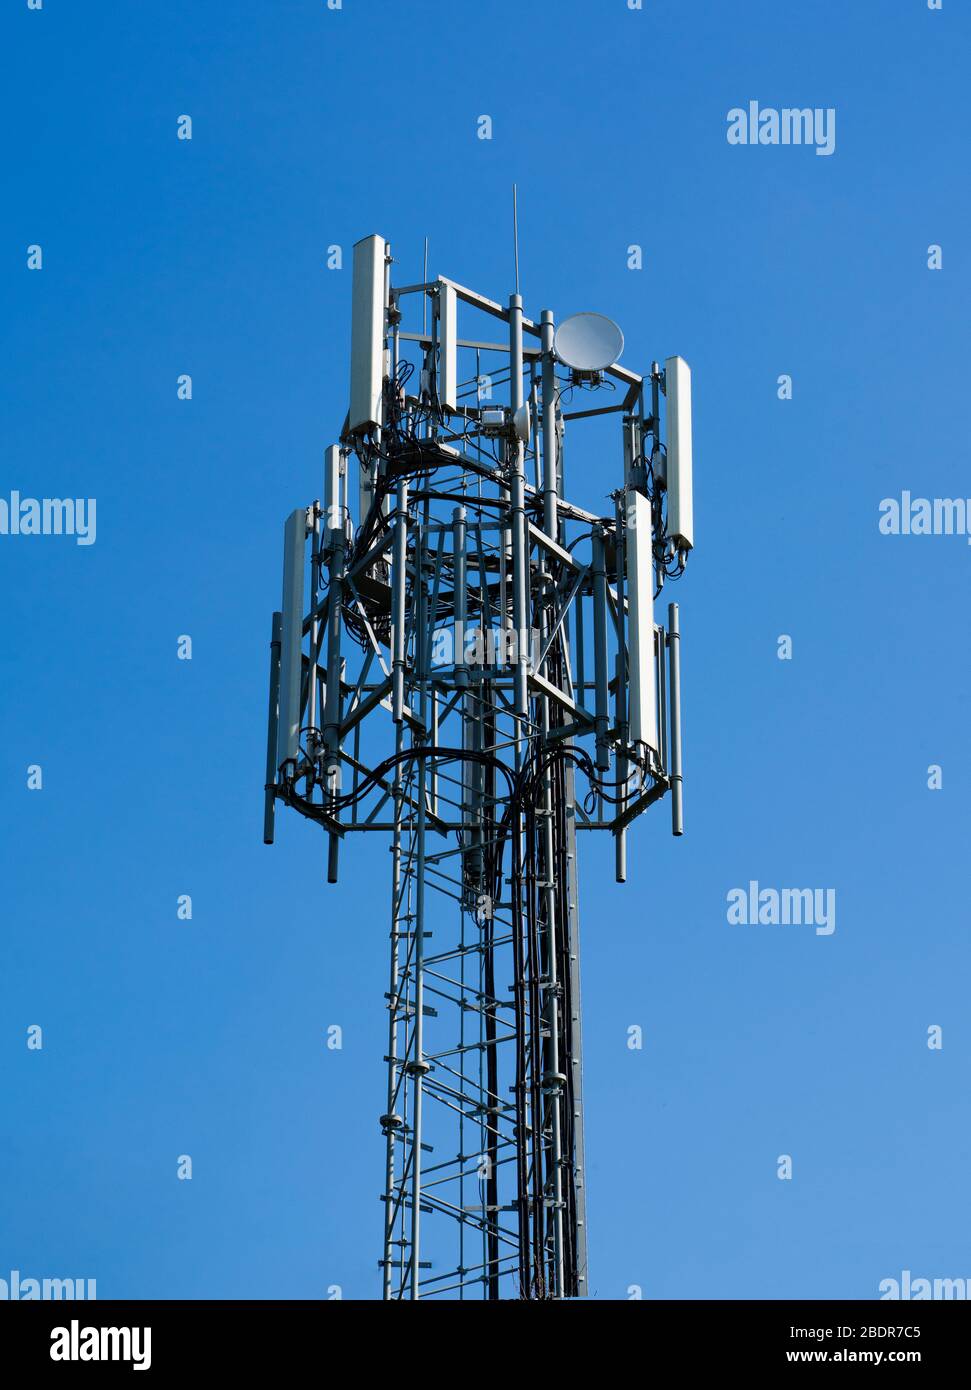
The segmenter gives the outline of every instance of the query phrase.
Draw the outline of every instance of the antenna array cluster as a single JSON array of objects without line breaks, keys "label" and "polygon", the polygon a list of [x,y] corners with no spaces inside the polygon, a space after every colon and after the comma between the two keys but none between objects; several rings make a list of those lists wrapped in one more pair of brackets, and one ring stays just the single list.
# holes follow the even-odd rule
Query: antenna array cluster
[{"label": "antenna array cluster", "polygon": [[[617,881],[625,880],[627,827],[670,792],[673,834],[682,834],[679,607],[669,603],[666,628],[655,620],[655,603],[666,581],[681,575],[693,544],[690,368],[677,356],[642,377],[618,364],[624,336],[599,314],[527,320],[518,293],[501,305],[444,277],[395,288],[388,242],[371,235],[354,248],[349,409],[338,443],[326,449],[322,499],[294,510],[284,526],[283,602],[272,623],[264,840],[272,843],[276,805],[290,805],[326,832],[328,881],[337,882],[341,841],[358,832],[390,834],[392,851],[386,1100],[379,1120],[385,1145],[384,1240],[380,1266],[384,1297],[564,1298],[587,1293],[576,832],[601,829],[614,836]],[[565,437],[576,421],[601,430],[614,417],[622,458],[609,515],[596,515],[566,499]],[[405,331],[404,306],[417,300],[432,310],[428,330]],[[614,403],[567,408],[610,387]]]}]

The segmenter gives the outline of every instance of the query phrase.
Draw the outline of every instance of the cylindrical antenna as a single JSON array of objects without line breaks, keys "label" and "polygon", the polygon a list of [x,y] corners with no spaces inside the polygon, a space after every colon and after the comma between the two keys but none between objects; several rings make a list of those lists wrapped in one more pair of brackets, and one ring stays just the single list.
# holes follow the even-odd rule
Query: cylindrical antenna
[{"label": "cylindrical antenna", "polygon": [[517,187],[516,182],[513,185],[513,222],[514,244],[515,279],[515,294],[520,295],[519,253],[518,242],[518,220]]},{"label": "cylindrical antenna", "polygon": [[[421,296],[422,300],[422,334],[425,335],[427,331],[427,308],[428,298],[427,293],[423,291]],[[423,284],[427,284],[428,278],[428,257],[429,241],[427,235],[424,239],[423,280]]]}]

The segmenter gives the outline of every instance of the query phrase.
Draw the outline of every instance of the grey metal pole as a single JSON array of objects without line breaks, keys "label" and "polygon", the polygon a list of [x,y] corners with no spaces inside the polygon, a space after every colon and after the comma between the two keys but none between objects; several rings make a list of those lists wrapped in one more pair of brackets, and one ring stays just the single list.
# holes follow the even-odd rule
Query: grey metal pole
[{"label": "grey metal pole", "polygon": [[[529,642],[527,629],[529,596],[528,557],[525,518],[525,487],[522,443],[515,437],[506,443],[511,466],[510,495],[510,524],[512,535],[513,567],[513,596],[516,657],[515,672],[515,710],[522,721],[528,716],[528,674]],[[510,353],[511,399],[517,406],[522,404],[522,301],[518,294],[510,297]]]},{"label": "grey metal pole", "polygon": [[603,532],[596,527],[592,536],[593,570],[595,690],[596,742],[596,765],[601,770],[609,769],[609,745],[607,740],[608,720],[607,602],[606,595],[605,550]]},{"label": "grey metal pole", "polygon": [[[615,509],[616,522],[615,543],[615,580],[617,596],[617,647],[615,681],[615,710],[620,747],[628,744],[629,728],[627,702],[628,677],[627,668],[627,640],[626,631],[624,499],[623,495],[617,499]],[[615,831],[615,882],[622,883],[626,881],[626,829],[622,827]],[[616,811],[618,818],[622,816],[626,804],[625,787],[629,770],[628,759],[621,753],[617,755],[618,800]]]},{"label": "grey metal pole", "polygon": [[583,1111],[582,1036],[580,958],[579,894],[578,883],[575,802],[575,769],[571,762],[564,767],[564,781],[566,797],[566,847],[567,881],[560,890],[565,893],[568,946],[570,993],[570,1069],[573,1106],[574,1161],[574,1178],[577,1228],[576,1233],[577,1295],[584,1298],[588,1292],[588,1254],[585,1185],[586,1174]]},{"label": "grey metal pole", "polygon": [[533,459],[533,481],[536,492],[541,494],[542,488],[540,434],[537,424],[540,418],[539,398],[535,370],[535,358],[530,366],[533,373],[530,391],[530,418],[533,425],[532,455]]},{"label": "grey metal pole", "polygon": [[677,603],[668,603],[668,635],[670,702],[670,749],[672,804],[672,834],[678,837],[684,833],[683,823],[681,721],[680,648],[679,610]]},{"label": "grey metal pole", "polygon": [[280,669],[282,629],[282,612],[274,612],[272,616],[270,650],[269,702],[266,765],[264,818],[264,844],[272,844],[274,839],[276,767],[276,754],[278,734]]},{"label": "grey metal pole", "polygon": [[556,427],[556,389],[553,352],[554,324],[552,310],[542,310],[541,317],[543,427],[543,500],[544,532],[553,539],[557,539],[557,470]]},{"label": "grey metal pole", "polygon": [[514,412],[523,405],[523,309],[521,296],[517,293],[510,296],[509,305],[510,371],[510,407]]},{"label": "grey metal pole", "polygon": [[392,579],[392,615],[393,633],[392,696],[393,718],[396,723],[400,723],[403,717],[406,650],[406,576],[408,525],[408,483],[404,478],[398,481],[393,550]]},{"label": "grey metal pole", "polygon": [[[330,547],[327,628],[327,685],[322,733],[326,754],[325,782],[328,798],[335,796],[340,789],[341,659],[341,638],[343,627],[342,601],[343,597],[346,532],[342,528],[329,533],[328,543]],[[327,881],[336,884],[338,877],[339,836],[332,831],[329,836]],[[315,669],[311,670],[311,680],[315,679]]]},{"label": "grey metal pole", "polygon": [[465,654],[467,615],[466,515],[465,508],[460,506],[453,510],[453,568],[454,590],[454,662],[456,686],[460,689],[468,687],[469,675]]},{"label": "grey metal pole", "polygon": [[[562,987],[558,979],[557,940],[557,891],[562,888],[557,882],[554,867],[554,803],[551,763],[544,757],[542,773],[542,823],[544,871],[542,886],[542,1007],[547,1033],[544,1045],[542,1088],[549,1102],[550,1170],[548,1176],[552,1181],[553,1271],[553,1296],[560,1299],[565,1293],[565,1266],[563,1214],[562,1119],[563,1089],[566,1079],[561,1073],[561,1056],[563,1051],[562,1022],[559,1002]],[[548,744],[551,728],[549,698],[544,695],[537,702],[539,713],[539,731],[543,746]],[[541,630],[540,638],[542,649],[547,646],[549,609],[543,604],[539,608]],[[539,581],[542,593],[549,580],[542,552],[538,557]],[[545,660],[539,673],[547,680],[551,674],[550,663]]]},{"label": "grey metal pole", "polygon": [[423,1055],[424,967],[424,938],[426,799],[426,762],[423,757],[419,762],[417,785],[416,908],[412,925],[414,932],[414,1022],[412,1031],[414,1054],[411,1065],[413,1084],[413,1107],[412,1122],[414,1129],[411,1161],[412,1171],[411,1194],[411,1296],[414,1301],[420,1299],[420,1234],[423,1084],[429,1065]]},{"label": "grey metal pole", "polygon": [[[312,730],[317,724],[317,669],[320,640],[320,625],[316,613],[320,591],[321,551],[321,519],[319,506],[315,500],[312,511],[311,582],[310,594],[311,612],[315,615],[312,620],[310,634],[310,670],[308,682],[307,723]],[[306,795],[312,796],[314,770],[312,765],[308,772]],[[325,499],[327,496],[327,480],[325,479]],[[310,751],[314,752],[311,740]],[[326,525],[331,524],[328,517]]]},{"label": "grey metal pole", "polygon": [[[393,777],[394,826],[392,844],[392,905],[390,967],[388,1002],[389,1011],[387,1111],[383,1119],[386,1138],[385,1229],[383,1272],[383,1298],[388,1301],[392,1298],[396,1217],[395,1191],[396,1149],[404,1120],[395,1112],[400,1062],[398,1047],[400,1027],[400,909],[402,886],[404,799],[402,794],[403,768],[400,762],[395,767]],[[400,755],[404,746],[404,727],[399,724],[395,730],[395,752]],[[403,1254],[402,1246],[398,1251],[399,1265]]]},{"label": "grey metal pole", "polygon": [[659,753],[662,770],[667,774],[670,770],[669,751],[669,732],[667,682],[665,654],[667,644],[665,630],[661,626],[658,630],[658,638],[655,655],[655,663],[658,691],[658,710],[657,715],[659,739]]},{"label": "grey metal pole", "polygon": [[[551,1170],[553,1193],[554,1270],[554,1297],[564,1297],[564,1250],[562,1172],[561,1111],[565,1079],[560,1070],[561,1049],[559,996],[561,989],[557,974],[557,956],[555,934],[557,886],[553,880],[554,849],[553,830],[553,801],[550,768],[547,764],[543,776],[544,855],[546,870],[546,880],[543,886],[545,927],[545,958],[544,1012],[548,1030],[543,1081],[550,1102]],[[544,699],[544,733],[549,733],[548,701]]]},{"label": "grey metal pole", "polygon": [[[411,1296],[414,1301],[420,1298],[420,1235],[422,1128],[424,1077],[429,1068],[424,1056],[424,960],[428,759],[421,757],[418,764],[417,778],[416,879],[416,906],[414,922],[414,961],[413,1088],[413,1121],[411,1243]],[[413,683],[423,730],[427,730],[428,718],[427,700],[428,674],[425,666],[427,625],[429,620],[429,607],[426,589],[426,569],[428,504],[426,500],[423,522],[419,521],[415,549],[416,646]],[[428,736],[424,731],[420,736],[422,743]]]}]

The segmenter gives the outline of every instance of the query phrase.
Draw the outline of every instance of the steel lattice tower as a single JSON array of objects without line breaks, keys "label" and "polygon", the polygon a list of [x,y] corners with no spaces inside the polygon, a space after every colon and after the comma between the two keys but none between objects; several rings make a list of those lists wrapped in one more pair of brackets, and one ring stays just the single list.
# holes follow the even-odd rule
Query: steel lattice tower
[{"label": "steel lattice tower", "polygon": [[[642,377],[617,365],[609,320],[578,314],[555,330],[552,313],[527,321],[518,293],[504,307],[444,278],[395,289],[387,242],[371,236],[355,246],[350,407],[338,444],[327,450],[323,501],[293,511],[285,526],[283,609],[273,615],[264,840],[272,843],[277,800],[323,825],[328,841],[328,881],[337,882],[340,840],[355,831],[391,835],[392,863],[386,1100],[381,1122],[386,1148],[382,1282],[385,1297],[564,1298],[587,1292],[576,832],[598,828],[614,835],[618,882],[626,877],[626,827],[664,793],[672,792],[672,832],[682,833],[679,611],[669,604],[667,629],[654,623],[653,603],[666,578],[679,576],[692,544],[690,372],[680,357]],[[598,516],[566,500],[563,440],[572,421],[619,417],[622,461],[610,516]],[[607,386],[622,394],[615,403],[564,412],[565,397]],[[401,306],[410,295],[432,308],[431,329],[406,333]],[[494,338],[458,337],[459,308],[466,318],[491,321]]]}]

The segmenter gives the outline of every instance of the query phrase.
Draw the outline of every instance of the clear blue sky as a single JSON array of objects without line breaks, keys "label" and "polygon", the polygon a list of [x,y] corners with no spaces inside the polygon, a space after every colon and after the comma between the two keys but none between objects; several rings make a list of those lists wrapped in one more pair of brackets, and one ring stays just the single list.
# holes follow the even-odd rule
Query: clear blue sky
[{"label": "clear blue sky", "polygon": [[[521,274],[527,314],[597,309],[622,323],[631,368],[680,352],[694,367],[697,550],[678,590],[684,634],[686,837],[673,841],[665,807],[636,825],[628,885],[613,885],[609,845],[584,841],[581,858],[591,1291],[600,1297],[813,1297],[873,1297],[889,1275],[970,1276],[968,940],[968,546],[962,537],[881,537],[877,504],[888,495],[971,496],[966,400],[968,332],[968,10],[956,0],[931,13],[923,0],[667,0],[535,3],[324,1],[46,0],[40,13],[9,0],[0,19],[5,166],[0,248],[3,340],[0,495],[97,497],[97,542],[0,536],[3,629],[0,999],[0,1273],[96,1277],[100,1297],[325,1297],[375,1296],[380,1252],[387,864],[374,843],[350,848],[339,888],[325,886],[321,838],[297,816],[281,814],[276,847],[261,844],[267,638],[279,596],[282,519],[320,493],[322,453],[344,419],[350,274],[325,269],[326,248],[377,231],[391,239],[402,283],[420,278],[422,238],[431,237],[431,268],[501,299],[511,291],[510,182],[520,186]],[[725,114],[753,99],[763,106],[837,108],[837,151],[728,145]],[[726,892],[749,883],[837,889],[837,931],[728,925]],[[593,504],[618,484],[619,459],[594,453],[571,462],[574,491]],[[343,1052],[322,1045],[330,1023],[344,1027]],[[43,272],[26,270],[29,244],[43,245]],[[179,374],[192,373],[194,400],[176,400]],[[629,244],[644,246],[644,271],[627,270]],[[178,1155],[193,1156],[193,1181],[176,1180]],[[494,117],[493,141],[474,138],[482,113]],[[192,143],[175,139],[180,114],[194,119]],[[192,635],[193,661],[176,660],[178,635]],[[182,893],[193,896],[193,922],[175,919]],[[793,1180],[777,1180],[778,1155],[793,1155]],[[927,270],[929,244],[943,246],[943,271]],[[30,764],[43,766],[43,790],[26,790]],[[927,790],[929,764],[943,766],[943,790]],[[792,635],[793,660],[777,660],[778,635]],[[776,398],[781,373],[793,376],[793,401]],[[25,1046],[31,1024],[43,1025],[43,1051]],[[943,1027],[943,1050],[927,1049],[928,1026]],[[644,1028],[643,1051],[626,1048],[632,1024]]]}]

